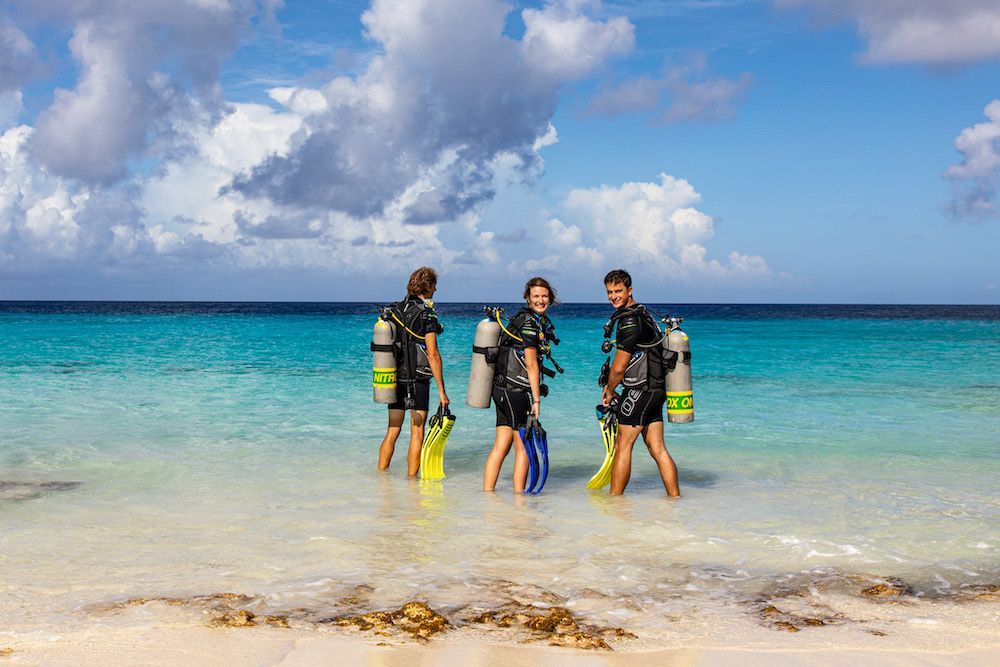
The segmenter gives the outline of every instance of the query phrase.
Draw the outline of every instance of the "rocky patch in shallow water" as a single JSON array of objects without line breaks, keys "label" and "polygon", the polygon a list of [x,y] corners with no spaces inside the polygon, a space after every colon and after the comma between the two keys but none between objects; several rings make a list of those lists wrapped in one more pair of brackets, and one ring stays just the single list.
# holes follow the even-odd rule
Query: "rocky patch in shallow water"
[{"label": "rocky patch in shallow water", "polygon": [[906,595],[912,594],[912,589],[908,584],[900,579],[892,577],[889,577],[861,590],[861,595],[867,598],[881,600],[891,600],[898,599]]},{"label": "rocky patch in shallow water", "polygon": [[82,482],[74,481],[63,481],[35,482],[4,480],[0,480],[0,503],[35,499],[50,492],[57,492],[73,490],[81,486]]},{"label": "rocky patch in shallow water", "polygon": [[263,625],[268,625],[273,627],[290,628],[287,616],[277,615],[264,615],[258,616],[247,610],[236,610],[234,611],[216,611],[207,623],[211,626],[216,627],[249,627]]},{"label": "rocky patch in shallow water", "polygon": [[787,611],[783,611],[769,601],[759,601],[752,605],[755,614],[761,624],[772,629],[790,632],[796,632],[806,627],[818,627],[842,623],[846,620],[840,615],[827,615],[823,618],[818,615],[805,615]]},{"label": "rocky patch in shallow water", "polygon": [[613,650],[607,642],[608,638],[621,638],[635,639],[635,635],[620,628],[589,625],[581,624],[571,611],[562,607],[543,609],[527,606],[513,605],[505,609],[483,612],[466,619],[471,624],[490,625],[500,628],[520,628],[528,631],[529,635],[524,641],[545,641],[551,645],[561,646],[589,650]]},{"label": "rocky patch in shallow water", "polygon": [[341,626],[353,626],[365,631],[372,631],[383,636],[391,635],[393,630],[400,630],[409,634],[419,640],[425,640],[453,626],[446,618],[436,612],[423,602],[414,601],[405,604],[396,611],[378,611],[352,616],[344,616],[331,618],[326,622]]},{"label": "rocky patch in shallow water", "polygon": [[[612,650],[608,640],[635,639],[635,635],[621,628],[599,626],[582,622],[568,609],[556,606],[543,608],[511,600],[498,609],[467,608],[465,613],[455,612],[451,619],[433,609],[424,601],[411,601],[394,610],[378,610],[331,616],[328,611],[301,608],[264,614],[268,606],[264,598],[234,593],[218,593],[187,598],[169,597],[132,598],[121,602],[91,606],[88,611],[100,613],[118,612],[149,604],[159,604],[202,611],[208,626],[222,628],[243,628],[265,626],[284,628],[294,627],[303,629],[335,626],[351,628],[385,638],[408,637],[422,642],[447,631],[473,626],[497,633],[513,633],[521,642],[546,642],[551,645],[590,650]],[[338,600],[338,606],[359,607],[367,603],[373,588],[359,586],[353,593]],[[550,593],[545,599],[558,598]]]},{"label": "rocky patch in shallow water", "polygon": [[957,594],[958,599],[964,601],[996,602],[1000,602],[1000,585],[989,585],[970,586],[962,589]]}]

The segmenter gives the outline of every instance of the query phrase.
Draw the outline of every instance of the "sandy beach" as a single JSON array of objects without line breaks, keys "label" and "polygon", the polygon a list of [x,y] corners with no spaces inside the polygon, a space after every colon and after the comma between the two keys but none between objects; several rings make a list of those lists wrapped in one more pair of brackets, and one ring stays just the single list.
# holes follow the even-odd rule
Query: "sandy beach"
[{"label": "sandy beach", "polygon": [[[68,634],[44,633],[12,642],[4,662],[11,665],[107,665],[111,664],[206,665],[313,665],[317,664],[403,666],[447,664],[492,666],[516,664],[627,667],[650,664],[677,665],[841,665],[851,663],[890,665],[949,665],[980,666],[995,665],[1000,657],[1000,645],[973,648],[944,643],[939,650],[909,649],[890,641],[888,648],[843,645],[776,634],[766,645],[735,646],[687,645],[651,650],[587,651],[535,645],[506,645],[466,635],[428,643],[406,642],[384,645],[356,636],[270,628],[225,629],[161,626],[132,628],[98,627]],[[934,632],[943,641],[946,633]]]},{"label": "sandy beach", "polygon": [[824,619],[796,616],[786,603],[744,609],[732,615],[669,619],[675,629],[655,636],[592,624],[566,608],[523,605],[503,612],[437,611],[424,603],[412,602],[394,610],[375,610],[353,615],[330,616],[315,622],[305,621],[301,609],[286,615],[254,614],[252,597],[229,594],[191,598],[134,599],[80,610],[65,628],[0,630],[0,659],[11,665],[106,665],[110,664],[191,665],[311,665],[320,664],[405,666],[442,664],[494,666],[514,664],[627,666],[645,664],[694,665],[840,665],[850,663],[889,665],[995,665],[1000,657],[1000,640],[995,632],[1000,616],[996,589],[959,603],[905,598],[858,600],[849,613],[837,612]]}]

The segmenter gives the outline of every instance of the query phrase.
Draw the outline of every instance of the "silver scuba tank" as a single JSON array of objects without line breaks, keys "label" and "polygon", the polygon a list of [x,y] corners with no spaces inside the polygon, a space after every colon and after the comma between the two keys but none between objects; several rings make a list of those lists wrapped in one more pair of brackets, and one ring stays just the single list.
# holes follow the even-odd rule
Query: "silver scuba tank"
[{"label": "silver scuba tank", "polygon": [[680,329],[681,318],[664,318],[669,332],[663,341],[666,372],[666,398],[668,423],[687,423],[694,420],[694,411],[691,366],[690,344],[688,335]]},{"label": "silver scuba tank", "polygon": [[396,359],[393,351],[394,335],[393,325],[380,317],[374,327],[371,348],[373,352],[373,397],[375,403],[390,404],[396,401],[397,373]]},{"label": "silver scuba tank", "polygon": [[496,367],[496,356],[501,334],[500,324],[494,319],[485,318],[478,323],[475,332],[471,365],[466,398],[466,403],[470,408],[490,408],[494,376]]}]

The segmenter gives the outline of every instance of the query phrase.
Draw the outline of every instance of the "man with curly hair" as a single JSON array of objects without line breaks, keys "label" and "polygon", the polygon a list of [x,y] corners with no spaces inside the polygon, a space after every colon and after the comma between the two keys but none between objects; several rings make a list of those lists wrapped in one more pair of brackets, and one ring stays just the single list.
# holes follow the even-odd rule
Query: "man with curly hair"
[{"label": "man with curly hair", "polygon": [[408,455],[408,476],[415,477],[419,470],[425,425],[429,407],[429,388],[431,376],[436,381],[440,405],[447,406],[450,402],[445,390],[441,357],[436,338],[442,331],[431,298],[436,291],[437,275],[431,267],[420,267],[412,273],[408,282],[406,299],[389,306],[397,334],[399,353],[397,360],[398,375],[396,400],[388,406],[388,428],[379,449],[378,469],[384,470],[389,467],[397,438],[400,434],[406,410],[411,412],[410,437]]}]

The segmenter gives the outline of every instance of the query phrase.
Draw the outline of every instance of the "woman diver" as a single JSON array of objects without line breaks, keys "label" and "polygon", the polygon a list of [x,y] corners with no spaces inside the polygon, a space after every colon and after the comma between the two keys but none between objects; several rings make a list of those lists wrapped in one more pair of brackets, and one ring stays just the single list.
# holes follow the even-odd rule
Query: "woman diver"
[{"label": "woman diver", "polygon": [[539,418],[541,397],[547,393],[547,387],[541,383],[542,360],[554,338],[554,326],[545,313],[556,301],[556,292],[545,278],[535,277],[526,282],[523,297],[527,304],[515,314],[501,332],[492,392],[492,399],[496,408],[496,429],[494,445],[485,463],[483,491],[488,492],[494,491],[501,467],[513,443],[515,443],[514,492],[523,492],[525,488],[530,462],[518,430],[525,427],[529,417]]}]

